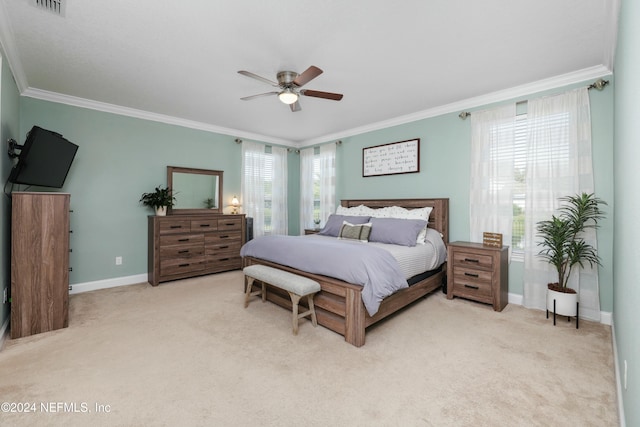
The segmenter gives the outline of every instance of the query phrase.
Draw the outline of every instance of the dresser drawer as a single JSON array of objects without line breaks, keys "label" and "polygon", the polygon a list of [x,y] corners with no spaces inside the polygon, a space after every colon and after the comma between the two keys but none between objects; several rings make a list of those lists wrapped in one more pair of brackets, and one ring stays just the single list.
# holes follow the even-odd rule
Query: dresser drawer
[{"label": "dresser drawer", "polygon": [[242,231],[242,218],[227,218],[225,219],[218,219],[218,231],[228,231],[235,230]]},{"label": "dresser drawer", "polygon": [[205,237],[205,243],[207,246],[212,245],[225,244],[229,244],[233,242],[237,242],[241,243],[242,235],[241,231],[231,231],[227,232],[222,232],[207,234]]},{"label": "dresser drawer", "polygon": [[160,236],[160,246],[162,247],[174,245],[199,244],[204,244],[204,234],[181,234],[179,235],[170,235]]},{"label": "dresser drawer", "polygon": [[205,269],[206,265],[204,256],[185,259],[181,258],[162,260],[160,262],[160,276],[169,276],[173,275],[199,271]]},{"label": "dresser drawer", "polygon": [[207,269],[213,272],[217,272],[224,271],[233,270],[242,268],[242,258],[237,254],[234,256],[229,256],[207,257]]},{"label": "dresser drawer", "polygon": [[241,242],[238,240],[232,240],[228,241],[206,245],[205,254],[208,255],[230,254],[238,256],[241,248]]},{"label": "dresser drawer", "polygon": [[193,220],[190,222],[191,232],[197,232],[201,231],[203,232],[214,231],[218,231],[218,219],[204,219],[200,220]]},{"label": "dresser drawer", "polygon": [[493,268],[492,256],[488,255],[480,254],[458,250],[455,250],[453,256],[453,262],[454,266],[465,266],[477,268],[482,268],[490,270]]},{"label": "dresser drawer", "polygon": [[180,245],[164,246],[160,248],[160,256],[161,260],[165,260],[170,258],[183,259],[196,257],[200,257],[204,255],[204,245],[200,244],[192,244]]},{"label": "dresser drawer", "polygon": [[159,227],[159,234],[161,235],[191,232],[191,221],[187,220],[176,220],[172,218],[168,220],[160,220]]}]

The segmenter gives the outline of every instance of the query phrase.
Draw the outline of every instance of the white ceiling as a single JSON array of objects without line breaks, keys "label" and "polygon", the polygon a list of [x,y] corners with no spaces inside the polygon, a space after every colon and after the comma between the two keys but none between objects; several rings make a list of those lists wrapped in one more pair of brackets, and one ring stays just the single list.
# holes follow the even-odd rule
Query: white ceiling
[{"label": "white ceiling", "polygon": [[[33,0],[0,0],[0,40],[19,88],[24,95],[189,126],[267,142],[302,146],[452,111],[601,76],[611,73],[619,0],[363,0],[194,0],[172,1],[128,0],[97,1],[65,0],[65,15],[61,17],[34,7]],[[236,73],[244,69],[274,81],[280,70],[302,72],[312,64],[325,71],[304,88],[345,94],[341,102],[301,96],[302,111],[293,113],[274,96],[243,101],[239,98],[274,90],[270,86]]]}]

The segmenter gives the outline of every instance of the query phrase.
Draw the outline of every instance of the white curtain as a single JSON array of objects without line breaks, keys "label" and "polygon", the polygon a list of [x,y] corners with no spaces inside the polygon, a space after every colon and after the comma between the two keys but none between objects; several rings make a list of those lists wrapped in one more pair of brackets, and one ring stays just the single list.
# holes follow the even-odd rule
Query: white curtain
[{"label": "white curtain", "polygon": [[[279,147],[271,147],[271,153],[267,153],[265,145],[248,141],[242,141],[242,168],[243,172],[241,185],[242,203],[244,212],[248,217],[252,217],[254,222],[254,237],[265,235],[265,225],[269,225],[270,234],[287,234],[288,225],[287,204],[287,150]],[[270,218],[267,217],[268,209],[266,202],[269,197],[271,198]],[[271,194],[267,194],[265,183],[271,182]]]},{"label": "white curtain", "polygon": [[470,240],[474,242],[483,242],[483,232],[494,232],[503,234],[503,243],[511,248],[513,216],[514,150],[516,104],[510,104],[503,107],[485,111],[475,112],[471,115],[472,138],[471,143],[470,223]]},{"label": "white curtain", "polygon": [[320,164],[320,216],[321,224],[325,224],[330,214],[335,213],[335,195],[336,173],[336,143],[330,143],[320,146],[319,160]]},{"label": "white curtain", "polygon": [[[559,95],[536,99],[528,102],[527,120],[528,124],[525,215],[525,260],[523,305],[530,308],[546,309],[546,292],[548,283],[557,281],[557,272],[552,266],[537,255],[543,247],[538,245],[540,238],[536,236],[538,221],[548,220],[560,205],[559,198],[584,192],[593,193],[594,189],[592,161],[590,108],[587,88],[582,88]],[[592,320],[600,321],[599,289],[597,267],[591,268],[587,263],[584,269],[579,268],[576,272],[572,272],[569,287],[579,291],[580,315]],[[590,230],[584,238],[596,248],[595,230]]]},{"label": "white curtain", "polygon": [[[315,148],[309,148],[301,150],[300,154],[301,158],[301,207],[300,216],[301,220],[300,224],[301,232],[306,228],[312,228],[315,226],[314,221],[314,183],[317,181],[319,188],[319,205],[320,209],[319,216],[322,225],[325,224],[330,214],[335,212],[335,169],[336,145],[333,143],[320,146],[318,155]],[[318,163],[318,174],[316,177],[314,165],[316,160]]]},{"label": "white curtain", "polygon": [[287,149],[280,147],[272,147],[273,172],[272,185],[272,190],[271,223],[272,229],[271,234],[279,234],[284,235],[288,234],[288,210],[287,187],[288,178],[287,171]]},{"label": "white curtain", "polygon": [[300,200],[301,204],[300,209],[300,230],[301,234],[304,234],[304,229],[314,227],[314,156],[315,148],[313,147],[300,150]]}]

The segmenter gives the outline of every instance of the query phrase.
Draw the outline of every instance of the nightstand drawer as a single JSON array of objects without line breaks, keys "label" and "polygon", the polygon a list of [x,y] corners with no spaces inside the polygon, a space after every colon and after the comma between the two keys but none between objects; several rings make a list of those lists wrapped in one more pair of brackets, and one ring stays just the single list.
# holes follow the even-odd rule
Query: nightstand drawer
[{"label": "nightstand drawer", "polygon": [[482,302],[492,302],[492,290],[491,283],[476,283],[469,281],[458,281],[454,279],[453,289],[454,295]]},{"label": "nightstand drawer", "polygon": [[455,251],[453,255],[453,262],[454,266],[464,266],[480,268],[491,270],[493,266],[492,256],[468,252],[460,251]]},{"label": "nightstand drawer", "polygon": [[464,267],[459,267],[454,264],[453,272],[454,270],[454,281],[459,282],[463,282],[467,281],[475,284],[480,283],[491,284],[492,278],[492,271],[477,270],[471,269]]}]

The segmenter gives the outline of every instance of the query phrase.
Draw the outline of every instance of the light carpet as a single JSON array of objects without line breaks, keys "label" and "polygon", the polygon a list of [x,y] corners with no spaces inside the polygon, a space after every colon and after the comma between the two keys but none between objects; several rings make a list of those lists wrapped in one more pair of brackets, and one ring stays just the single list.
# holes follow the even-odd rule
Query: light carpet
[{"label": "light carpet", "polygon": [[301,320],[299,336],[292,336],[290,311],[255,297],[247,309],[243,308],[242,273],[238,271],[151,286],[147,283],[71,295],[69,328],[6,342],[0,354],[0,401],[12,404],[9,409],[23,413],[0,411],[0,426],[324,426],[614,426],[619,425],[610,327],[582,320],[578,330],[564,319],[554,327],[542,312],[509,305],[499,314],[489,306],[460,299],[448,300],[438,291],[368,330],[365,345],[359,349],[346,343],[342,336],[320,326],[314,328],[307,319]]}]

